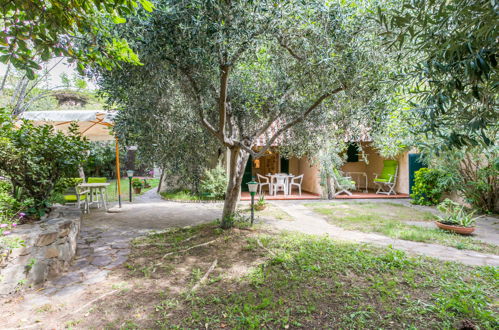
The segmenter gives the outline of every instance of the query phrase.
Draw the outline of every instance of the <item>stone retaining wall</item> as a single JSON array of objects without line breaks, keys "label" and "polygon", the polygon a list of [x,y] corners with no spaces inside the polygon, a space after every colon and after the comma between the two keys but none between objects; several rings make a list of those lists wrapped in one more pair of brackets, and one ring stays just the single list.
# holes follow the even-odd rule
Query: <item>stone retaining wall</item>
[{"label": "stone retaining wall", "polygon": [[69,265],[75,254],[77,237],[80,231],[81,213],[79,209],[62,206],[54,207],[47,218],[36,223],[17,226],[11,237],[18,237],[23,240],[25,246],[9,250],[0,250],[0,295],[10,294],[24,287],[40,285],[48,279],[55,277],[65,270]]}]

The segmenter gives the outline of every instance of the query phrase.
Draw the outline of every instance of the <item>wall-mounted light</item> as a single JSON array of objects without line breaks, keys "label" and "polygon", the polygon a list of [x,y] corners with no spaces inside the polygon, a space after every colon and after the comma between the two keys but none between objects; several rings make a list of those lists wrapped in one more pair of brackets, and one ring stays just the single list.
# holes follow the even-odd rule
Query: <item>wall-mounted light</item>
[{"label": "wall-mounted light", "polygon": [[255,159],[254,162],[254,167],[257,169],[261,168],[260,167],[260,161],[259,159]]}]

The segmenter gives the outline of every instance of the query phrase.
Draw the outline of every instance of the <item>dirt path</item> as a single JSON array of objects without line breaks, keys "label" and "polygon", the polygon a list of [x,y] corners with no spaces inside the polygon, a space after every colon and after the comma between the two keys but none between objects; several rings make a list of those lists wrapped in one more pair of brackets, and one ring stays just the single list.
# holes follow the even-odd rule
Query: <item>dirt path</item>
[{"label": "dirt path", "polygon": [[327,235],[335,239],[346,241],[351,241],[361,243],[370,243],[382,246],[392,246],[397,249],[405,251],[412,254],[419,254],[435,258],[446,261],[454,261],[469,265],[478,266],[499,266],[499,256],[471,251],[460,250],[453,248],[435,244],[422,243],[390,238],[379,234],[346,230],[327,222],[324,218],[310,210],[300,203],[293,204],[289,203],[278,203],[272,202],[292,217],[293,221],[278,220],[269,222],[278,229],[285,230],[296,231],[308,234],[321,235]]},{"label": "dirt path", "polygon": [[84,215],[77,245],[77,252],[71,268],[63,275],[46,283],[43,287],[36,290],[28,290],[22,294],[0,301],[0,329],[24,328],[29,329],[61,328],[82,306],[110,292],[112,287],[119,283],[120,279],[110,277],[110,271],[126,262],[130,251],[130,241],[134,238],[152,231],[159,231],[174,227],[183,227],[213,221],[221,216],[221,206],[216,204],[185,204],[164,201],[152,190],[136,198],[132,204],[124,202],[121,209],[113,204],[108,213],[102,209],[91,209],[90,214]]}]

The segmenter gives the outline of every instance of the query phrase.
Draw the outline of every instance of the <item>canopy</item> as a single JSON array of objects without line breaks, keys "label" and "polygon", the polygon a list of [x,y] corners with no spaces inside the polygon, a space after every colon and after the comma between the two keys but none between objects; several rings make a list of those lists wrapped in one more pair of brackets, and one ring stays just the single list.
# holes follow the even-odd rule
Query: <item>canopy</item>
[{"label": "canopy", "polygon": [[35,111],[23,112],[18,118],[29,120],[36,126],[45,125],[51,125],[58,131],[67,132],[71,123],[76,123],[81,135],[92,141],[101,141],[116,140],[116,145],[115,151],[116,155],[116,165],[117,183],[119,206],[121,208],[121,194],[119,152],[118,138],[113,135],[110,129],[114,124],[114,118],[116,113],[111,111],[97,110],[60,110],[56,111]]},{"label": "canopy", "polygon": [[110,130],[114,123],[115,112],[100,110],[59,110],[57,111],[31,111],[22,113],[19,117],[21,119],[26,119],[32,121],[34,125],[52,125],[56,131],[67,131],[72,122],[74,122],[78,125],[80,133],[91,141],[102,141],[113,140],[115,139]]}]

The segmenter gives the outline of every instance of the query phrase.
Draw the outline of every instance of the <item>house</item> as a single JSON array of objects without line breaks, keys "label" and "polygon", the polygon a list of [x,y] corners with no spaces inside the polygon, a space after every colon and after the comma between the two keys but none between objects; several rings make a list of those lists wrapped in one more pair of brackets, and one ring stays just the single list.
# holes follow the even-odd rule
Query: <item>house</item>
[{"label": "house", "polygon": [[[295,175],[304,175],[302,189],[306,198],[319,198],[325,195],[324,187],[321,183],[320,164],[308,158],[297,158],[293,157],[289,159],[284,158],[279,154],[277,146],[266,151],[265,155],[257,159],[249,159],[246,166],[245,175],[243,179],[242,194],[242,199],[245,200],[247,196],[247,187],[244,183],[249,181],[258,174],[265,175],[269,173],[289,173]],[[356,182],[360,190],[348,198],[386,198],[386,195],[375,195],[376,188],[374,184],[376,173],[380,174],[383,168],[383,161],[385,160],[376,150],[373,146],[371,141],[366,140],[361,142],[363,154],[359,154],[355,145],[351,144],[348,148],[347,153],[347,162],[342,166],[341,171],[348,174]],[[395,190],[398,194],[389,196],[389,198],[397,197],[400,198],[409,197],[414,181],[414,172],[424,166],[419,160],[419,155],[413,150],[402,153],[397,159],[399,165]],[[292,195],[288,196],[288,199],[298,198],[298,193],[294,190]],[[339,196],[339,198],[344,198],[347,196]],[[282,192],[279,198],[283,198]]]}]

